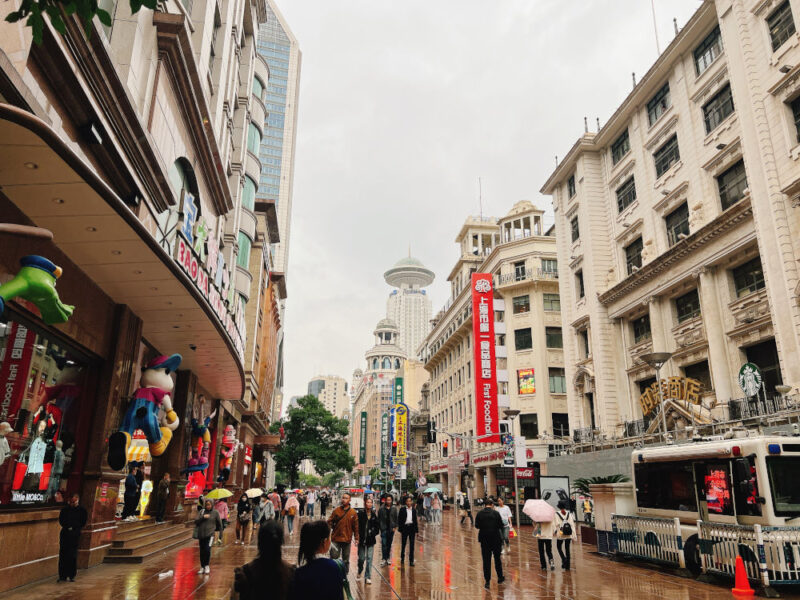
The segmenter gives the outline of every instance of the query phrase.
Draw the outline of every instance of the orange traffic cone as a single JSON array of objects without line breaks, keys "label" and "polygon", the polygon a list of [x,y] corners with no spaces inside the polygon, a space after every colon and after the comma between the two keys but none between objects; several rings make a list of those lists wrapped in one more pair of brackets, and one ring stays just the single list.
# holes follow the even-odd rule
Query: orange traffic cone
[{"label": "orange traffic cone", "polygon": [[735,571],[735,585],[732,592],[735,597],[745,597],[754,596],[754,591],[750,585],[743,560],[741,556],[737,556]]}]

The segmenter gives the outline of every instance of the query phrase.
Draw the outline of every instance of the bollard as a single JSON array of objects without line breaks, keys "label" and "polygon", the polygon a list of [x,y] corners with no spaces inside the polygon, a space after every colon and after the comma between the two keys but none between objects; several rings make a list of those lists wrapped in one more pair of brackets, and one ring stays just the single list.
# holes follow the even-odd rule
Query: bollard
[{"label": "bollard", "polygon": [[683,550],[683,546],[680,523],[680,519],[676,517],[673,521],[674,525],[678,554],[678,561],[680,570],[686,568],[685,558]]},{"label": "bollard", "polygon": [[780,597],[770,585],[769,573],[766,560],[766,556],[762,530],[760,524],[755,524],[754,529],[755,539],[757,547],[757,552],[759,564],[759,569],[762,586],[761,595],[767,597]]}]

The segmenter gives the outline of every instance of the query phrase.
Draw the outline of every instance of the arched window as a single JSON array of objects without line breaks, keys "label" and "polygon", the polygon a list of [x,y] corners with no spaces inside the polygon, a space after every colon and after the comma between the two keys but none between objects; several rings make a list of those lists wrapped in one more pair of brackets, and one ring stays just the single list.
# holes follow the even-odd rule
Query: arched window
[{"label": "arched window", "polygon": [[184,189],[196,197],[198,193],[196,176],[189,160],[184,157],[179,157],[171,166],[168,171],[169,182],[177,200],[180,202]]},{"label": "arched window", "polygon": [[386,356],[383,360],[382,367],[384,369],[391,369],[391,359],[387,357]]},{"label": "arched window", "polygon": [[395,369],[399,369],[400,367],[400,360],[401,359],[397,358],[395,360]]},{"label": "arched window", "polygon": [[242,206],[248,210],[253,211],[255,206],[255,200],[257,188],[256,182],[250,176],[245,176],[245,181],[242,194]]},{"label": "arched window", "polygon": [[263,99],[263,94],[264,86],[262,81],[258,77],[254,77],[253,83],[252,94],[259,99]]},{"label": "arched window", "polygon": [[372,362],[372,366],[373,370],[377,370],[378,369],[379,363],[378,358],[374,358]]},{"label": "arched window", "polygon": [[238,237],[239,251],[237,257],[237,265],[245,269],[248,269],[249,265],[251,246],[252,242],[242,231],[238,231]]},{"label": "arched window", "polygon": [[261,142],[261,135],[260,131],[254,122],[250,122],[248,128],[247,147],[248,151],[257,156],[259,155],[260,146]]},{"label": "arched window", "polygon": [[159,230],[158,241],[171,255],[180,219],[180,213],[183,209],[183,198],[185,193],[190,193],[195,199],[196,219],[200,217],[201,207],[198,199],[199,195],[196,176],[189,160],[184,157],[180,157],[168,168],[168,178],[176,203],[158,214],[156,219]]}]

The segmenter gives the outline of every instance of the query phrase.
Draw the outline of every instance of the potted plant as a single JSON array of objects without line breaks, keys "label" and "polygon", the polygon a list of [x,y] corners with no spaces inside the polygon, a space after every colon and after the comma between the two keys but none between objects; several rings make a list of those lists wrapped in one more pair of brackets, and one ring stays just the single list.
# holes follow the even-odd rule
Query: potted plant
[{"label": "potted plant", "polygon": [[578,478],[573,481],[573,490],[578,496],[582,496],[585,500],[577,502],[576,509],[581,509],[584,515],[584,522],[580,525],[581,537],[581,543],[597,545],[597,535],[594,522],[594,506],[589,485],[600,484],[622,483],[630,481],[629,477],[621,474],[607,476],[598,476],[586,478]]}]

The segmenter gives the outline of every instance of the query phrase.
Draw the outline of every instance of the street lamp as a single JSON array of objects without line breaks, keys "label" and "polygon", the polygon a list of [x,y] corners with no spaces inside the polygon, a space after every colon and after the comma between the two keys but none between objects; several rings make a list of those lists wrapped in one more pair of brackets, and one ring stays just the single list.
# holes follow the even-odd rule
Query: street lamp
[{"label": "street lamp", "polygon": [[511,423],[512,429],[512,439],[514,439],[514,450],[513,469],[514,491],[516,526],[520,528],[519,498],[516,459],[516,446],[517,440],[513,433],[513,420],[520,414],[520,410],[516,409],[507,408],[503,410],[506,417]]},{"label": "street lamp", "polygon": [[668,352],[653,352],[641,355],[640,359],[655,369],[658,389],[662,423],[664,434],[664,441],[666,442],[667,427],[666,422],[662,389],[660,375],[660,370],[663,366],[672,356],[672,354]]}]

